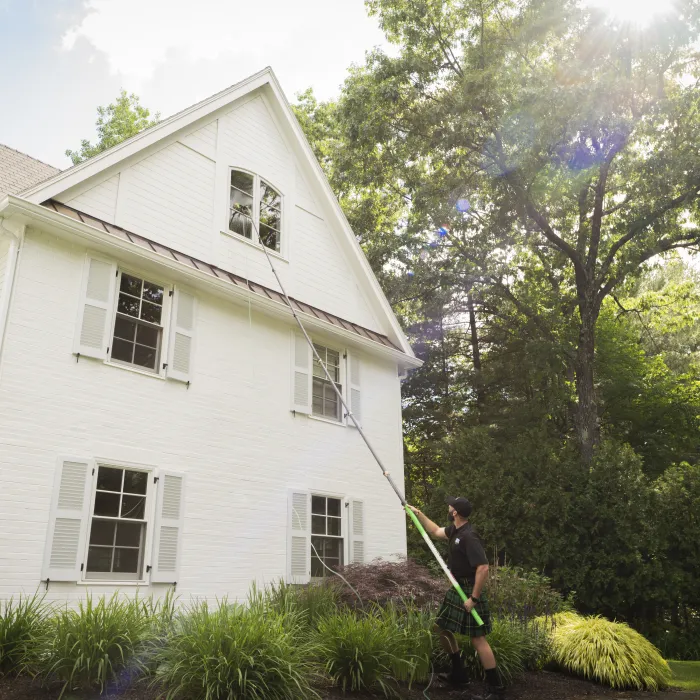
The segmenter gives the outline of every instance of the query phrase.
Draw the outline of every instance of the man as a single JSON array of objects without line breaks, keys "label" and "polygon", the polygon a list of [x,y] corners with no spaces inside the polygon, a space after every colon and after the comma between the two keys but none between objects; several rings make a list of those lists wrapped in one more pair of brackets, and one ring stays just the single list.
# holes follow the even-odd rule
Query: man
[{"label": "man", "polygon": [[[450,656],[453,670],[445,679],[455,684],[466,683],[466,676],[455,632],[469,637],[484,669],[489,688],[486,696],[473,700],[493,700],[503,697],[503,688],[499,676],[494,655],[486,638],[491,629],[490,615],[486,598],[483,592],[489,569],[488,561],[481,543],[468,521],[472,508],[471,503],[464,497],[449,497],[447,501],[450,524],[444,528],[437,525],[415,507],[409,506],[418,517],[426,531],[434,538],[448,541],[448,567],[469,597],[464,604],[455,589],[451,588],[446,594],[436,619],[436,624],[440,630],[440,641],[443,648]],[[483,621],[483,626],[478,626],[471,613],[474,607]]]}]

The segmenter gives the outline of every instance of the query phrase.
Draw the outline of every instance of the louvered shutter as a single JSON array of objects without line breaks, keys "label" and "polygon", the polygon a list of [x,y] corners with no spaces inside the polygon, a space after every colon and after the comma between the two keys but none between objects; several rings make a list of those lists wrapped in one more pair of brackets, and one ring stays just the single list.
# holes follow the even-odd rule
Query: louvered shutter
[{"label": "louvered shutter", "polygon": [[310,494],[305,491],[290,490],[288,494],[288,545],[287,568],[287,579],[289,583],[303,584],[310,582],[310,568],[311,564],[310,549],[310,525],[311,515]]},{"label": "louvered shutter", "polygon": [[156,507],[156,515],[154,525],[154,544],[151,557],[151,582],[174,583],[178,581],[181,558],[184,515],[184,498],[185,478],[184,474],[170,471],[159,471]]},{"label": "louvered shutter", "polygon": [[306,414],[311,414],[312,398],[312,350],[302,333],[292,332],[292,410]]},{"label": "louvered shutter", "polygon": [[78,581],[85,548],[85,539],[89,515],[90,493],[92,481],[93,461],[88,459],[61,459],[58,465],[55,478],[42,573],[42,580],[61,581]]},{"label": "louvered shutter", "polygon": [[196,297],[180,289],[176,289],[174,293],[171,326],[170,348],[167,372],[168,378],[189,383],[192,377],[192,367],[194,348],[194,338],[196,310]]},{"label": "louvered shutter", "polygon": [[[349,400],[350,408],[359,425],[362,426],[362,418],[361,389],[360,385],[361,379],[361,365],[359,357],[354,353],[348,353],[347,368],[347,382],[349,389]],[[348,420],[349,425],[354,426],[353,420]]]},{"label": "louvered shutter", "polygon": [[350,502],[350,559],[351,563],[365,563],[365,510],[364,501],[357,499],[351,499]]},{"label": "louvered shutter", "polygon": [[85,266],[78,320],[74,345],[74,352],[83,356],[94,357],[100,359],[106,359],[110,340],[108,336],[111,325],[111,319],[116,282],[117,269],[116,264],[92,257],[87,257]]}]

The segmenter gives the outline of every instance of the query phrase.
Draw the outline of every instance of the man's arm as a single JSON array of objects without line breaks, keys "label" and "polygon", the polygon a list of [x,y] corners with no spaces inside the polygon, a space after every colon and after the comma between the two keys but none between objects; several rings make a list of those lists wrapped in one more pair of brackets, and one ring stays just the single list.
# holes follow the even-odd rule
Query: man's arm
[{"label": "man's arm", "polygon": [[445,533],[445,528],[441,527],[432,521],[416,507],[409,505],[409,507],[416,515],[428,534],[437,539],[447,540],[448,538]]},{"label": "man's arm", "polygon": [[476,598],[480,598],[483,588],[488,576],[489,568],[489,564],[484,564],[486,565],[481,565],[476,568],[475,577],[475,582],[472,593],[472,596]]}]

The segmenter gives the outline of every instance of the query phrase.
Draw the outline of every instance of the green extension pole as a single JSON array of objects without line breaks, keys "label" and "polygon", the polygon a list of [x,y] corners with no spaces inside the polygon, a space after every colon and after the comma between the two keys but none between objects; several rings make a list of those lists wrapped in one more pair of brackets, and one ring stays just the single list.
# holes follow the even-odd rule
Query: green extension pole
[{"label": "green extension pole", "polygon": [[[415,514],[411,510],[400,490],[386,469],[379,455],[375,450],[354,414],[351,410],[315,347],[293,305],[289,298],[266,247],[261,238],[257,226],[252,222],[256,236],[273,274],[276,279],[285,302],[319,365],[322,369],[329,384],[333,389],[345,412],[345,417],[350,419],[380,468],[383,474],[399,499],[402,505],[418,529],[433,554],[449,580],[458,593],[463,602],[467,602],[468,598],[450,571]],[[482,626],[483,622],[476,610],[472,609],[471,613],[478,625]]]},{"label": "green extension pole", "polygon": [[[425,541],[440,566],[452,585],[459,595],[463,602],[467,602],[468,598],[439,553],[416,515],[408,505],[403,505],[406,511]],[[471,613],[478,626],[483,626],[483,621],[476,610],[472,608]]]}]

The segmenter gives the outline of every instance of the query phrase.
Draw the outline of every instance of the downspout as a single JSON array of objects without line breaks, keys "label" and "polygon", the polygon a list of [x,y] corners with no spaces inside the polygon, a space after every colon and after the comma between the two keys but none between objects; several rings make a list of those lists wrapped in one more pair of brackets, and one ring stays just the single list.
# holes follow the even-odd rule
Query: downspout
[{"label": "downspout", "polygon": [[13,294],[17,268],[24,235],[24,226],[0,217],[0,237],[10,236],[10,245],[7,257],[3,287],[0,291],[0,377],[2,372],[4,349],[11,303]]}]

